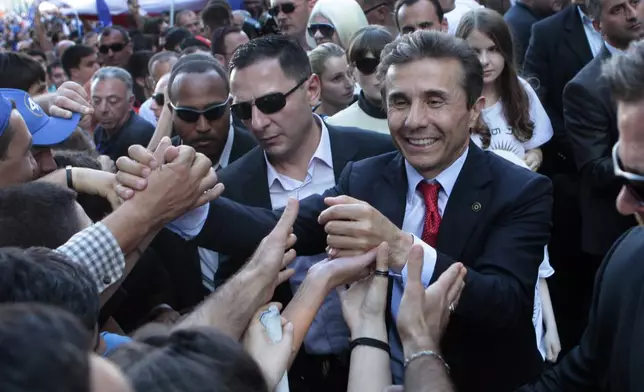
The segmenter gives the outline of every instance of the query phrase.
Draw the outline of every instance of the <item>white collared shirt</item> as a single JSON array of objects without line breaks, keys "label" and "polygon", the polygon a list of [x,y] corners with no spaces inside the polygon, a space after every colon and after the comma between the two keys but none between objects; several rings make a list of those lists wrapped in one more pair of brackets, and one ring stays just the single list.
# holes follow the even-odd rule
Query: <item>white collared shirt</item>
[{"label": "white collared shirt", "polygon": [[593,57],[596,57],[600,52],[603,46],[604,42],[602,38],[601,33],[594,28],[592,24],[592,20],[582,11],[580,7],[577,7],[578,13],[581,19],[585,34],[592,53]]},{"label": "white collared shirt", "polygon": [[625,53],[625,51],[619,49],[604,41],[604,43],[609,52],[614,56],[615,55],[620,55]]}]

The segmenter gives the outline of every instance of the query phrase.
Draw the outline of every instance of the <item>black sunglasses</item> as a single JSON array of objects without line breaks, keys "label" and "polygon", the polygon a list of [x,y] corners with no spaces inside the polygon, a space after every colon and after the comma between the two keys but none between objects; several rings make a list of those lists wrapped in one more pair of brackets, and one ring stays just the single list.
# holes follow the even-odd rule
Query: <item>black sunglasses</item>
[{"label": "black sunglasses", "polygon": [[295,91],[307,81],[309,77],[307,77],[286,93],[280,93],[280,92],[268,94],[251,101],[241,102],[231,105],[231,110],[234,116],[241,120],[250,120],[252,117],[252,108],[254,104],[263,114],[273,114],[282,110],[286,105],[287,97]]},{"label": "black sunglasses", "polygon": [[231,98],[228,98],[225,102],[214,104],[202,110],[198,110],[193,108],[177,107],[169,101],[169,106],[176,114],[178,118],[187,123],[196,123],[203,114],[206,120],[211,121],[219,120],[225,113],[228,104]]},{"label": "black sunglasses", "polygon": [[324,23],[313,23],[308,26],[308,33],[312,38],[319,31],[323,37],[327,38],[331,38],[335,32],[335,28],[332,24]]},{"label": "black sunglasses", "polygon": [[122,51],[125,48],[126,44],[122,43],[114,43],[110,45],[101,45],[99,48],[99,52],[102,54],[107,54],[110,50],[114,53]]},{"label": "black sunglasses", "polygon": [[280,12],[280,11],[284,13],[285,14],[290,14],[294,12],[297,6],[293,3],[283,3],[283,4],[272,7],[268,10],[269,15],[271,15],[274,19]]},{"label": "black sunglasses", "polygon": [[163,106],[164,104],[165,99],[164,98],[164,94],[162,93],[159,93],[152,95],[152,98],[159,107]]},{"label": "black sunglasses", "polygon": [[613,147],[612,156],[615,176],[621,180],[623,184],[633,196],[637,198],[640,202],[644,203],[644,176],[642,175],[630,172],[624,169],[623,165],[618,155],[618,148],[619,142]]},{"label": "black sunglasses", "polygon": [[369,75],[373,74],[376,70],[379,64],[380,60],[379,61],[379,55],[374,58],[361,58],[356,60],[355,63],[356,68],[364,75]]}]

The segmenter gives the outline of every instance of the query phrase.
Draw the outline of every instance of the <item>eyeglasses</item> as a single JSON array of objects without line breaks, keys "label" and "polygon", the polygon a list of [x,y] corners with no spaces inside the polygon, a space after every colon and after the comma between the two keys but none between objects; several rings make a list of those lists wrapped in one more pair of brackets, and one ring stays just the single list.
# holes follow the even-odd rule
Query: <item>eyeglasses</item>
[{"label": "eyeglasses", "polygon": [[612,156],[615,176],[619,178],[630,193],[641,202],[644,202],[644,176],[642,175],[629,172],[623,168],[623,165],[618,155],[618,150],[619,142],[613,147]]},{"label": "eyeglasses", "polygon": [[276,113],[282,110],[286,105],[286,101],[288,97],[308,80],[308,76],[286,93],[280,93],[280,92],[268,94],[251,101],[241,102],[231,105],[231,111],[239,120],[250,120],[252,117],[252,106],[256,106],[258,110],[267,115]]},{"label": "eyeglasses", "polygon": [[318,31],[319,31],[322,36],[326,38],[330,38],[334,35],[335,31],[335,27],[331,24],[327,23],[313,23],[308,26],[308,34],[312,37],[314,37]]},{"label": "eyeglasses", "polygon": [[355,64],[356,68],[364,75],[369,75],[373,74],[376,70],[380,62],[379,55],[374,58],[367,58],[367,57],[355,60]]},{"label": "eyeglasses", "polygon": [[297,6],[293,3],[283,3],[283,4],[272,7],[268,10],[269,16],[270,14],[273,18],[277,17],[281,10],[284,14],[290,14],[294,12]]},{"label": "eyeglasses", "polygon": [[162,107],[164,104],[165,98],[163,93],[159,93],[152,95],[151,99],[152,98],[153,99],[157,106]]},{"label": "eyeglasses", "polygon": [[110,50],[114,53],[120,52],[121,51],[125,48],[126,44],[122,43],[114,43],[110,45],[101,45],[99,48],[99,52],[102,54],[108,54]]},{"label": "eyeglasses", "polygon": [[225,102],[214,104],[202,110],[198,110],[193,108],[177,107],[170,102],[169,105],[171,109],[175,112],[178,118],[187,123],[196,123],[203,114],[206,120],[211,121],[219,120],[225,113],[228,104],[231,98],[228,98]]},{"label": "eyeglasses", "polygon": [[386,2],[381,2],[373,6],[363,10],[363,12],[366,16],[367,15],[371,12],[381,7],[381,6],[388,5],[388,2],[384,1]]}]

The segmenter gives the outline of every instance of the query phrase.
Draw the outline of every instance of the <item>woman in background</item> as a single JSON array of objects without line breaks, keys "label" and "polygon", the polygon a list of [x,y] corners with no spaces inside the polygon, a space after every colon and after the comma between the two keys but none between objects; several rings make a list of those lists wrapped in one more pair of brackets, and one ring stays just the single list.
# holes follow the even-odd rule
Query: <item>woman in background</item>
[{"label": "woman in background", "polygon": [[354,82],[350,72],[346,58],[345,51],[338,45],[331,43],[320,44],[308,54],[312,70],[319,77],[321,84],[321,90],[320,103],[314,108],[314,112],[319,115],[324,119],[329,116],[332,116],[352,104],[354,100]]},{"label": "woman in background", "polygon": [[307,41],[311,49],[323,43],[331,42],[336,44],[345,49],[348,47],[352,36],[363,27],[368,26],[368,22],[360,5],[354,0],[319,0],[312,9],[308,23],[308,28]]},{"label": "woman in background", "polygon": [[482,8],[464,14],[455,36],[466,40],[477,52],[483,68],[483,94],[485,98],[485,107],[482,113],[482,118],[487,127],[472,133],[472,140],[480,147],[491,150],[500,149],[510,151],[524,160],[531,170],[536,171],[541,164],[543,156],[540,147],[552,137],[553,131],[551,123],[535,92],[527,82],[518,76],[514,62],[513,43],[510,31],[502,16],[493,10]]},{"label": "woman in background", "polygon": [[328,118],[327,122],[332,125],[357,127],[384,133],[389,133],[386,110],[384,108],[381,93],[381,87],[376,75],[376,70],[380,60],[380,53],[388,43],[393,42],[393,37],[387,29],[381,26],[372,25],[360,29],[352,39],[347,52],[347,59],[355,80],[361,87],[357,102],[333,116]]}]

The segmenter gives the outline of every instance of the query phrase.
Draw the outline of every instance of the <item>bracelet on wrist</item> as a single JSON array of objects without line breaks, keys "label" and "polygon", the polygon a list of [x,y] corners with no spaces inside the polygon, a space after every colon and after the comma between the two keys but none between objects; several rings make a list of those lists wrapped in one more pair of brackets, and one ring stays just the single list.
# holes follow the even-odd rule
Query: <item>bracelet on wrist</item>
[{"label": "bracelet on wrist", "polygon": [[355,339],[350,342],[350,351],[352,351],[355,347],[360,345],[364,346],[368,346],[380,349],[390,354],[390,348],[389,344],[383,341],[371,338],[362,337],[364,338],[359,338]]},{"label": "bracelet on wrist", "polygon": [[449,375],[450,368],[449,366],[442,356],[434,351],[430,350],[423,350],[425,351],[416,352],[406,359],[404,363],[404,367],[407,368],[411,362],[419,358],[424,357],[432,357],[437,359],[444,365]]}]

